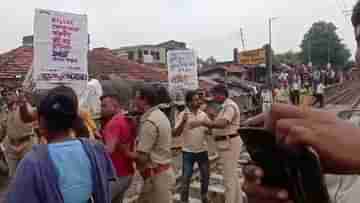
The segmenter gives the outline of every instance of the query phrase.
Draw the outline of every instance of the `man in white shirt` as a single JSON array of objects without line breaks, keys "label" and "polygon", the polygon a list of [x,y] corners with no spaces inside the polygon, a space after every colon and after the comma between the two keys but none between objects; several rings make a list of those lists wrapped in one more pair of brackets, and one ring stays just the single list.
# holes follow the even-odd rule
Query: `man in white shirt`
[{"label": "man in white shirt", "polygon": [[316,86],[316,90],[314,95],[316,99],[313,104],[313,105],[317,105],[315,104],[320,103],[320,108],[323,108],[324,106],[324,95],[325,87],[322,82],[320,83]]},{"label": "man in white shirt", "polygon": [[265,87],[261,93],[262,101],[262,112],[266,112],[266,111],[270,110],[271,106],[273,102],[272,94],[271,90],[267,87]]},{"label": "man in white shirt", "polygon": [[241,118],[240,117],[240,108],[229,96],[229,91],[224,85],[220,84],[212,88],[210,92],[213,97],[215,103],[219,106],[217,114],[212,121],[207,121],[207,119],[200,121],[193,121],[188,125],[194,128],[205,126],[212,129],[212,135],[214,138],[219,155],[219,161],[222,166],[222,170],[223,174],[225,191],[225,203],[243,203],[243,198],[241,190],[241,183],[239,179],[239,175],[237,170],[238,166],[238,161],[240,157],[241,148],[242,142],[238,131],[240,127]]},{"label": "man in white shirt", "polygon": [[336,75],[335,71],[331,69],[330,76],[330,84],[332,84],[336,82],[336,77],[335,79]]},{"label": "man in white shirt", "polygon": [[294,81],[292,82],[291,89],[290,91],[292,104],[297,105],[301,104],[300,103],[300,95],[301,81],[299,75],[295,75],[294,77]]},{"label": "man in white shirt", "polygon": [[313,73],[313,79],[315,83],[318,83],[319,82],[321,78],[321,74],[320,70],[315,70]]},{"label": "man in white shirt", "polygon": [[174,133],[174,136],[183,136],[183,172],[181,192],[181,202],[189,202],[189,188],[193,171],[194,164],[197,163],[199,167],[200,171],[201,181],[201,195],[202,203],[207,203],[208,201],[207,195],[208,191],[209,179],[209,166],[208,151],[207,134],[208,128],[203,126],[192,128],[188,124],[192,122],[207,120],[210,121],[206,113],[200,110],[201,103],[201,99],[196,91],[187,91],[185,98],[187,108],[176,117],[176,121]]}]

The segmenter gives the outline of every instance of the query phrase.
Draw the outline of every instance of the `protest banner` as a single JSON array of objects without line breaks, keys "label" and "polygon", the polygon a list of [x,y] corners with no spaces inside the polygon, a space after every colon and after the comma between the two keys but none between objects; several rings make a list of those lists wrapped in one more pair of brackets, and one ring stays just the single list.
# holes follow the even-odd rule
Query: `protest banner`
[{"label": "protest banner", "polygon": [[168,73],[168,77],[169,91],[174,100],[183,100],[183,94],[185,90],[193,90],[198,89],[199,84],[198,80],[197,63],[196,53],[192,50],[174,50],[172,51],[168,51],[167,56]]},{"label": "protest banner", "polygon": [[88,72],[87,55],[89,43],[88,38],[88,33],[87,16],[48,10],[36,9],[34,21],[34,47],[33,70],[32,78],[35,84],[35,89],[39,89],[43,90],[50,89],[61,84],[72,87],[76,92],[80,96],[85,89],[88,81]]}]

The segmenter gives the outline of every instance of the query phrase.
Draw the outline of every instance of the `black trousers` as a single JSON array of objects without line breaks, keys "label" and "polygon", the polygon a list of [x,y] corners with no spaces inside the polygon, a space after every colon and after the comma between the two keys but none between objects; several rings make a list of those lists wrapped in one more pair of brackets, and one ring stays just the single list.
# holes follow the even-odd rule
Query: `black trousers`
[{"label": "black trousers", "polygon": [[314,101],[313,106],[317,104],[318,103],[320,103],[320,108],[323,108],[324,106],[324,95],[322,94],[315,94],[314,96],[316,100]]},{"label": "black trousers", "polygon": [[290,93],[290,99],[292,104],[295,105],[299,105],[300,103],[300,91],[298,90],[291,90]]},{"label": "black trousers", "polygon": [[209,183],[210,171],[210,165],[208,156],[208,152],[193,153],[189,152],[184,152],[183,150],[183,173],[181,191],[181,201],[185,203],[189,202],[189,192],[191,180],[193,173],[194,164],[197,163],[199,167],[201,180],[201,198],[203,203],[207,203],[207,196]]}]

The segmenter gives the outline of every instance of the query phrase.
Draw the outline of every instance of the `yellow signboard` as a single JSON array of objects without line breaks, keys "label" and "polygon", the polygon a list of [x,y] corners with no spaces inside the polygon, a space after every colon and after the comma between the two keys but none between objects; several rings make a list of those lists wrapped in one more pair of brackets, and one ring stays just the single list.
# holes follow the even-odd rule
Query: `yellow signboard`
[{"label": "yellow signboard", "polygon": [[248,65],[252,65],[265,64],[266,62],[266,50],[263,48],[259,49],[255,49],[255,50],[244,51],[239,53],[239,64]]}]

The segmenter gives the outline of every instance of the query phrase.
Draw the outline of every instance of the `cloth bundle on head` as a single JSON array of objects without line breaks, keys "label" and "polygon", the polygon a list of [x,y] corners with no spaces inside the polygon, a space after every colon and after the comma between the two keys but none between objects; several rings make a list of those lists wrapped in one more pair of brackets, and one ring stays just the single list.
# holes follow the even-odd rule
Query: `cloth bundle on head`
[{"label": "cloth bundle on head", "polygon": [[95,79],[91,79],[88,83],[86,88],[83,92],[79,99],[79,105],[81,109],[88,111],[91,115],[92,117],[96,117],[100,115],[101,107],[101,103],[100,98],[103,94],[103,90],[101,85],[99,81]]}]

